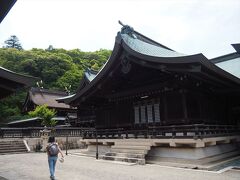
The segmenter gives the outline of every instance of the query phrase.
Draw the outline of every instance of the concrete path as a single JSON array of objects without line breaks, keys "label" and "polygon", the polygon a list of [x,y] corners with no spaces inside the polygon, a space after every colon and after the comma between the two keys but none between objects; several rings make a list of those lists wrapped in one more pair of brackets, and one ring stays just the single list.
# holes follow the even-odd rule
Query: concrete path
[{"label": "concrete path", "polygon": [[[69,155],[65,157],[65,162],[63,163],[57,162],[56,173],[56,179],[59,180],[161,180],[229,180],[240,180],[240,171],[235,170],[227,171],[222,173],[197,170],[184,169],[178,168],[169,167],[165,167],[157,165],[135,165],[131,166],[100,160],[95,160],[94,158]],[[49,174],[46,154],[42,153],[29,153],[25,154],[5,155],[0,155],[0,180],[49,180]]]}]

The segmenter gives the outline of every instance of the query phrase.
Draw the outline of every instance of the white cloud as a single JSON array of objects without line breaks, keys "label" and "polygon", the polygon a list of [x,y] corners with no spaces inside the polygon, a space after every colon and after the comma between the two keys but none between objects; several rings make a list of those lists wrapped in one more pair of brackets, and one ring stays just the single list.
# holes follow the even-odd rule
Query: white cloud
[{"label": "white cloud", "polygon": [[158,42],[178,51],[187,54],[191,54],[203,52],[207,57],[212,57],[229,53],[234,51],[229,44],[240,42],[240,36],[239,32],[240,25],[239,21],[240,15],[240,1],[235,0],[221,1],[179,0],[164,0],[123,0],[64,0],[18,0],[15,5],[6,17],[0,26],[0,43],[2,43],[11,35],[17,35],[25,49],[29,49],[34,47],[41,48],[47,48],[50,44],[55,47],[69,49],[78,48],[87,51],[93,51],[102,48],[112,49],[117,31],[122,27],[116,22],[119,20],[134,27],[134,29]]}]

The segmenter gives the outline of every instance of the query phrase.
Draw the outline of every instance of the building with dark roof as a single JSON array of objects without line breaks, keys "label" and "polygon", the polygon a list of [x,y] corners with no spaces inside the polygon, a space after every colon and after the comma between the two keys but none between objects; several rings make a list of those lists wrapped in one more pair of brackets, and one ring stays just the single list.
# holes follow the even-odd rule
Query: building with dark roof
[{"label": "building with dark roof", "polygon": [[135,31],[130,26],[123,26],[122,30],[117,35],[113,51],[110,58],[102,68],[88,84],[84,79],[84,86],[80,86],[76,94],[61,100],[79,109],[78,116],[79,121],[87,119],[96,120],[96,128],[104,128],[111,129],[116,128],[135,129],[137,128],[144,129],[151,126],[159,127],[167,125],[220,124],[228,125],[237,124],[239,121],[240,113],[239,109],[240,105],[240,79],[207,59],[203,54],[187,55],[177,52],[165,46],[158,43]]},{"label": "building with dark roof", "polygon": [[56,116],[63,116],[63,117],[67,116],[68,113],[72,113],[76,111],[76,108],[72,107],[69,105],[64,103],[60,103],[56,101],[56,99],[67,96],[68,94],[67,92],[63,92],[54,90],[50,90],[41,88],[36,88],[32,87],[29,91],[23,105],[23,112],[28,112],[34,110],[36,107],[37,106],[46,104],[50,109],[55,109],[57,113]]},{"label": "building with dark roof", "polygon": [[0,99],[1,99],[13,93],[22,88],[26,88],[29,87],[34,84],[35,81],[37,81],[37,78],[36,78],[29,76],[24,75],[17,73],[14,72],[6,69],[2,67],[0,67],[0,90],[1,94],[0,95]]},{"label": "building with dark roof", "polygon": [[[20,128],[25,127],[43,127],[42,123],[42,119],[38,117],[34,117],[34,118],[23,119],[15,121],[14,121],[7,123],[7,126],[10,127],[22,127]],[[56,121],[56,126],[61,126],[66,124],[66,117],[53,117],[55,118],[51,118]]]}]

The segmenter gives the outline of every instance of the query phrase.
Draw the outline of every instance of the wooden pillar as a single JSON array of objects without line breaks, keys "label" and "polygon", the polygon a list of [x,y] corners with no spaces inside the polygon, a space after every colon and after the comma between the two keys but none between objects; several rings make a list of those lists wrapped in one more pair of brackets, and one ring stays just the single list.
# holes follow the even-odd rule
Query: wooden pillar
[{"label": "wooden pillar", "polygon": [[181,90],[182,104],[183,108],[182,109],[183,111],[183,115],[184,123],[188,123],[189,122],[188,115],[187,102],[186,98],[186,94],[185,90]]},{"label": "wooden pillar", "polygon": [[164,108],[163,115],[164,118],[162,122],[164,125],[168,120],[168,115],[167,114],[168,110],[167,106],[166,93],[164,93],[163,98],[163,102],[162,100],[163,104],[162,103],[163,107],[163,110]]}]

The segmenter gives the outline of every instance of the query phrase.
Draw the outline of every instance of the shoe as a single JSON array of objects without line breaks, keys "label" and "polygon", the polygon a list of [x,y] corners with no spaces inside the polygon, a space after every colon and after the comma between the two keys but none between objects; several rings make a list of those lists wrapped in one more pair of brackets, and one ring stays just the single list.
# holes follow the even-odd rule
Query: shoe
[{"label": "shoe", "polygon": [[51,180],[55,180],[55,177],[54,176],[50,176],[50,178]]}]

